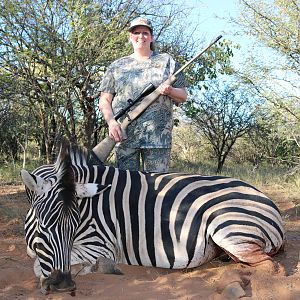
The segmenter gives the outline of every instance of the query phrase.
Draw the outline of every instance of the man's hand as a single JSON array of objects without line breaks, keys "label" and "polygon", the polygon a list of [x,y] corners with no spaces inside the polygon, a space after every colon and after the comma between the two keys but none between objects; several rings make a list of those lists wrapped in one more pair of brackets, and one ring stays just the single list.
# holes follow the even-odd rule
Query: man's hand
[{"label": "man's hand", "polygon": [[187,92],[186,88],[176,88],[169,85],[162,83],[158,88],[160,94],[165,95],[173,99],[174,101],[177,105],[187,100]]},{"label": "man's hand", "polygon": [[159,90],[162,95],[165,95],[170,96],[173,89],[174,88],[170,85],[162,84],[159,86]]},{"label": "man's hand", "polygon": [[122,130],[119,123],[114,119],[112,119],[108,122],[109,132],[109,137],[113,139],[116,143],[119,142],[121,142],[123,139]]}]

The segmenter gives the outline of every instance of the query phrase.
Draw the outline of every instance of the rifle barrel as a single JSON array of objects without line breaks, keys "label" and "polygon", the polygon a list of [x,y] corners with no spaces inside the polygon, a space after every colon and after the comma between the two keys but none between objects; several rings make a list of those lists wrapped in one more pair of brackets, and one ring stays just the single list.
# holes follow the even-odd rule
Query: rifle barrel
[{"label": "rifle barrel", "polygon": [[192,63],[200,56],[205,52],[214,44],[223,37],[221,36],[223,35],[219,35],[218,37],[213,40],[210,44],[198,53],[190,60],[186,63],[173,74],[175,76],[179,74],[180,72],[186,68]]}]

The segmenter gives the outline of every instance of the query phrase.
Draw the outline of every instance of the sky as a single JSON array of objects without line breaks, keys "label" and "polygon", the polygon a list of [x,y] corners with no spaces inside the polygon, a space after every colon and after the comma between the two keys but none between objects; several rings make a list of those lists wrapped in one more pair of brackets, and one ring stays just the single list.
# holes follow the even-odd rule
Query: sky
[{"label": "sky", "polygon": [[193,7],[191,18],[195,23],[199,24],[199,31],[198,29],[199,38],[204,38],[207,43],[208,43],[216,37],[222,34],[223,39],[227,39],[237,44],[241,45],[241,49],[237,50],[234,50],[234,54],[233,65],[238,66],[242,61],[245,57],[245,52],[247,52],[247,47],[249,46],[249,42],[248,38],[234,35],[237,30],[237,27],[229,21],[229,17],[234,18],[238,16],[239,12],[239,5],[238,0],[186,0],[184,3],[188,6]]},{"label": "sky", "polygon": [[[231,17],[236,19],[239,14],[239,0],[186,0],[184,3],[188,6],[193,7],[191,18],[191,20],[195,20],[196,23],[199,23],[199,38],[204,37],[207,44],[216,37],[221,34],[225,40],[226,39],[238,44],[242,47],[238,50],[233,49],[234,55],[232,62],[233,66],[238,69],[244,65],[245,59],[249,54],[250,52],[259,55],[259,59],[270,66],[275,62],[278,63],[278,56],[275,55],[273,50],[259,45],[259,44],[254,38],[252,39],[247,36],[237,35],[233,35],[239,29],[227,20]],[[295,79],[292,74],[283,72],[277,73],[275,75],[285,79],[287,75],[289,80],[293,81]],[[290,89],[293,87],[289,86],[283,85],[283,90],[288,88]],[[296,92],[300,94],[300,90],[298,88]],[[296,78],[298,80],[297,75]]]},{"label": "sky", "polygon": [[203,35],[214,37],[221,34],[225,36],[231,32],[229,31],[234,29],[232,24],[224,19],[230,17],[236,17],[238,14],[238,1],[236,0],[189,0],[185,1],[186,5],[194,7],[193,11],[193,15],[191,17],[198,21],[200,25],[200,29]]}]

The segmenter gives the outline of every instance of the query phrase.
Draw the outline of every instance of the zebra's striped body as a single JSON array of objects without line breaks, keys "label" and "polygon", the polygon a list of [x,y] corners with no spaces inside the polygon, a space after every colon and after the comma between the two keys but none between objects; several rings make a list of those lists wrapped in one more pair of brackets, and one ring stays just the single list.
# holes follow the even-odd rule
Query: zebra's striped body
[{"label": "zebra's striped body", "polygon": [[[102,193],[97,192],[91,197],[73,199],[74,205],[80,215],[80,223],[74,216],[72,226],[76,227],[72,236],[59,242],[60,247],[69,247],[73,240],[72,256],[72,264],[88,262],[94,265],[99,257],[105,257],[119,263],[170,268],[192,268],[209,261],[216,256],[221,247],[235,260],[253,264],[267,259],[281,248],[284,238],[282,220],[278,209],[270,199],[249,184],[236,179],[217,176],[204,176],[173,173],[167,174],[157,174],[127,171],[87,163],[86,155],[79,151],[71,151],[71,167],[75,181],[83,186],[87,183],[110,187]],[[31,252],[37,252],[43,276],[48,277],[52,269],[60,269],[57,265],[49,267],[53,258],[48,257],[56,254],[43,248],[43,255],[38,254],[41,236],[40,219],[36,217],[36,209],[34,204],[27,216],[25,227],[26,240]],[[33,173],[47,181],[50,179],[57,183],[57,169],[63,159],[58,159],[56,165],[42,166]],[[54,201],[51,189],[47,192],[48,202]],[[32,204],[36,201],[34,192],[28,191]],[[43,245],[50,242],[43,236]],[[76,215],[72,209],[69,215]],[[39,232],[39,239],[33,237]]]}]

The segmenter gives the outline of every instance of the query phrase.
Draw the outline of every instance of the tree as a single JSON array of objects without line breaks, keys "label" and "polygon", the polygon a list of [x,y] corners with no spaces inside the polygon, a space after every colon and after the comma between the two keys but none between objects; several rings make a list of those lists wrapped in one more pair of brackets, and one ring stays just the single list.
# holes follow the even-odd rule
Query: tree
[{"label": "tree", "polygon": [[[0,64],[13,84],[12,92],[16,101],[22,100],[20,107],[38,121],[40,136],[39,144],[48,162],[52,161],[55,155],[56,145],[63,134],[73,143],[81,143],[89,149],[101,140],[106,132],[106,127],[101,115],[97,109],[97,103],[99,95],[99,86],[106,67],[114,60],[131,52],[131,48],[128,42],[128,33],[126,29],[130,21],[138,15],[143,15],[151,19],[155,28],[155,34],[158,48],[162,50],[168,50],[178,61],[183,62],[194,54],[199,44],[191,37],[192,33],[186,34],[189,28],[187,18],[189,10],[186,6],[169,1],[145,0],[104,0],[60,0],[48,1],[38,0],[34,1],[26,0],[4,0],[0,6]],[[206,73],[211,67],[215,60],[221,59],[223,48],[218,46],[218,56],[206,61],[204,67],[202,61],[200,71]],[[187,77],[193,81],[193,75]]]},{"label": "tree", "polygon": [[227,156],[238,139],[250,131],[255,125],[255,102],[252,96],[245,91],[247,90],[241,90],[239,86],[231,85],[221,86],[220,82],[218,79],[211,82],[206,92],[196,97],[184,107],[186,113],[198,129],[208,140],[212,147],[214,155],[217,160],[217,165],[216,169],[217,173],[221,172]]},{"label": "tree", "polygon": [[[7,73],[0,73],[0,92],[2,97],[0,99],[0,148],[0,156],[2,160],[11,161],[14,163],[19,159],[20,149],[22,147],[23,155],[23,165],[25,168],[26,158],[26,147],[28,143],[28,137],[29,133],[33,135],[34,128],[37,128],[34,118],[28,114],[26,110],[22,109],[22,99],[18,99],[17,95],[13,89],[16,85],[11,80]],[[32,131],[30,132],[30,127]]]},{"label": "tree", "polygon": [[253,92],[262,98],[269,102],[270,113],[277,114],[276,118],[284,120],[278,128],[278,133],[281,137],[285,136],[286,142],[293,140],[296,145],[300,146],[300,110],[299,106],[300,96],[300,49],[299,47],[300,5],[299,1],[293,0],[254,0],[240,0],[240,17],[234,21],[240,26],[242,35],[246,35],[255,40],[259,52],[253,51],[247,62],[239,72],[242,82],[252,86]]},{"label": "tree", "polygon": [[249,139],[255,150],[257,157],[257,163],[263,159],[275,164],[282,164],[294,167],[299,163],[299,158],[300,148],[294,139],[287,139],[289,125],[285,123],[290,121],[284,118],[279,114],[273,111],[269,108],[268,101],[260,109],[256,117],[257,127],[249,135]]},{"label": "tree", "polygon": [[[0,17],[1,25],[0,35],[1,47],[0,59],[2,65],[12,78],[16,79],[16,93],[20,93],[27,101],[27,109],[38,118],[43,136],[47,161],[52,161],[56,142],[63,133],[73,142],[77,142],[80,135],[85,146],[90,147],[97,122],[95,112],[95,101],[97,97],[94,93],[94,82],[101,77],[101,67],[105,66],[108,54],[113,58],[122,50],[116,51],[118,43],[125,41],[125,34],[121,32],[124,26],[116,26],[112,36],[108,37],[105,33],[113,24],[104,22],[99,14],[103,9],[103,15],[112,13],[111,9],[102,4],[91,1],[20,1],[4,1],[1,7]],[[101,51],[104,46],[108,49],[105,53]],[[116,39],[116,43],[109,43],[112,39]]]},{"label": "tree", "polygon": [[[158,41],[163,40],[165,31],[181,20],[186,23],[186,9],[169,1],[160,2],[154,0],[150,1],[116,0],[112,1],[88,0],[78,0],[74,1],[64,0],[56,1],[4,0],[0,7],[0,63],[14,84],[16,98],[25,100],[25,108],[35,118],[39,121],[42,139],[40,143],[48,161],[53,160],[55,145],[61,136],[66,135],[72,143],[82,142],[87,148],[93,147],[102,137],[98,135],[105,133],[104,123],[96,108],[100,82],[106,67],[115,59],[129,53],[128,34],[126,28],[130,20],[139,15],[147,15],[154,18]],[[184,44],[178,44],[173,52],[178,55],[193,47],[182,49],[189,44],[185,40]],[[161,42],[161,48],[175,41],[171,39],[166,39],[165,43]],[[182,26],[175,30],[181,31]]]}]

